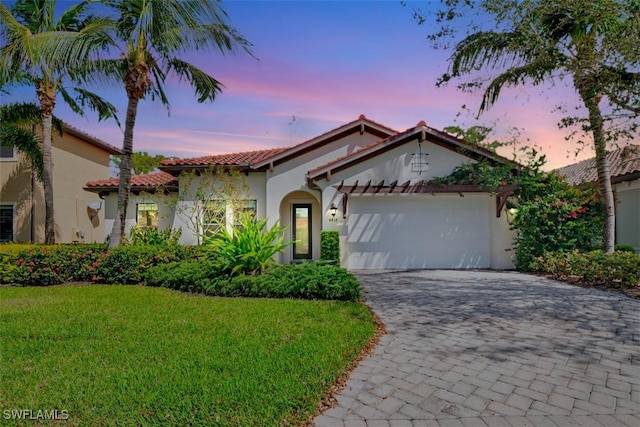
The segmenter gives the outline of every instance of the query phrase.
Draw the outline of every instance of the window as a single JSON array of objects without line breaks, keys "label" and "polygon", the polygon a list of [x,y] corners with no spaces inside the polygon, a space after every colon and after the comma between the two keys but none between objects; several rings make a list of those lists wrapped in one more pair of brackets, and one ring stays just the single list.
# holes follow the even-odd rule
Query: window
[{"label": "window", "polygon": [[[257,214],[257,200],[242,200],[236,203],[219,200],[203,202],[203,233],[206,237],[217,233],[222,228],[229,229],[228,225],[232,224],[240,228],[239,220],[242,213],[248,213],[255,217]],[[232,210],[235,204],[236,209]]]},{"label": "window", "polygon": [[257,200],[243,200],[239,202],[239,206],[234,214],[234,221],[236,225],[238,224],[240,219],[241,215],[246,213],[255,218],[257,214]]},{"label": "window", "polygon": [[0,206],[0,242],[14,242],[14,206],[11,204],[4,204]]},{"label": "window", "polygon": [[226,202],[221,200],[213,200],[209,201],[203,201],[203,210],[202,214],[203,220],[203,224],[202,231],[205,236],[210,236],[216,234],[222,227],[226,227]]},{"label": "window", "polygon": [[137,206],[137,226],[141,228],[148,229],[158,229],[158,205],[155,203],[138,203]]},{"label": "window", "polygon": [[14,147],[1,144],[0,145],[0,161],[5,160],[15,160],[16,158]]},{"label": "window", "polygon": [[242,230],[242,226],[240,224],[240,219],[243,214],[249,214],[252,218],[256,218],[257,214],[257,200],[241,200],[238,204],[234,213],[234,225],[238,230]]}]

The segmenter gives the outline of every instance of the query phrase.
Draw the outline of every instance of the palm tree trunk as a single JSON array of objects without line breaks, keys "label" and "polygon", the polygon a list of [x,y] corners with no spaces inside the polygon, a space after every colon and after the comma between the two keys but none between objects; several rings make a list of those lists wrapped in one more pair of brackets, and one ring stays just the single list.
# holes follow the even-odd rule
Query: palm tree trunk
[{"label": "palm tree trunk", "polygon": [[606,149],[606,142],[602,115],[598,103],[599,99],[587,96],[583,96],[583,100],[588,110],[590,123],[594,139],[595,153],[599,187],[604,206],[605,214],[605,232],[603,246],[603,250],[607,253],[612,253],[615,248],[615,203],[610,175],[610,169]]},{"label": "palm tree trunk", "polygon": [[53,112],[55,105],[55,86],[43,81],[37,88],[37,93],[40,103],[42,117],[43,139],[42,147],[43,155],[43,180],[45,207],[45,244],[55,244],[54,198],[53,182],[52,143],[52,132]]},{"label": "palm tree trunk", "polygon": [[120,164],[119,182],[117,212],[115,222],[110,236],[109,247],[115,247],[120,246],[125,235],[125,231],[128,204],[131,185],[131,171],[133,147],[133,134],[137,113],[137,106],[140,98],[133,96],[128,96],[128,102],[123,144],[123,153]]}]

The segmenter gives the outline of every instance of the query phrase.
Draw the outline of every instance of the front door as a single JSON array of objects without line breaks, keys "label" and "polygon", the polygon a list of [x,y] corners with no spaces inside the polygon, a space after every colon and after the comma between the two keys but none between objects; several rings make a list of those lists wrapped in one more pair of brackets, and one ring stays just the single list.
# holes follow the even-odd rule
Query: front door
[{"label": "front door", "polygon": [[292,204],[292,237],[294,242],[293,245],[293,259],[295,260],[312,259],[312,204]]}]

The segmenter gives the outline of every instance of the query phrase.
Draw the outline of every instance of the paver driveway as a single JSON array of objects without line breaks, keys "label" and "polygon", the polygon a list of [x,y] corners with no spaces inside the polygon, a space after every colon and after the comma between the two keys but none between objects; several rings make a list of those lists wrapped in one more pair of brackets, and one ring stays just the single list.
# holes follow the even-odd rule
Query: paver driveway
[{"label": "paver driveway", "polygon": [[367,302],[386,324],[388,331],[372,354],[353,371],[345,388],[338,397],[338,406],[315,418],[315,426],[506,426],[640,426],[640,302],[620,295],[580,288],[541,278],[509,272],[447,271],[412,271],[357,275],[365,287]]}]

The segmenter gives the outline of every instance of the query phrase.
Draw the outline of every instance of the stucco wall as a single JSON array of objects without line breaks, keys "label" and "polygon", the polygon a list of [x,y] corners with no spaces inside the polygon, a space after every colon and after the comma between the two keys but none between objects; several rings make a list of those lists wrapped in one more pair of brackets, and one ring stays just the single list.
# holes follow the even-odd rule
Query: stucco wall
[{"label": "stucco wall", "polygon": [[615,185],[616,199],[616,244],[630,245],[634,247],[640,252],[640,179],[624,182]]},{"label": "stucco wall", "polygon": [[[54,134],[52,150],[54,202],[54,217],[56,241],[60,243],[79,242],[102,242],[104,234],[104,214],[102,210],[94,218],[86,208],[91,203],[100,201],[98,195],[84,191],[83,186],[87,181],[109,178],[109,153],[69,134],[60,135]],[[0,161],[0,203],[15,203],[15,240],[19,242],[27,242],[32,240],[32,220],[33,222],[33,242],[44,242],[44,196],[42,184],[38,182],[32,188],[30,167],[20,154],[16,161]]]}]

